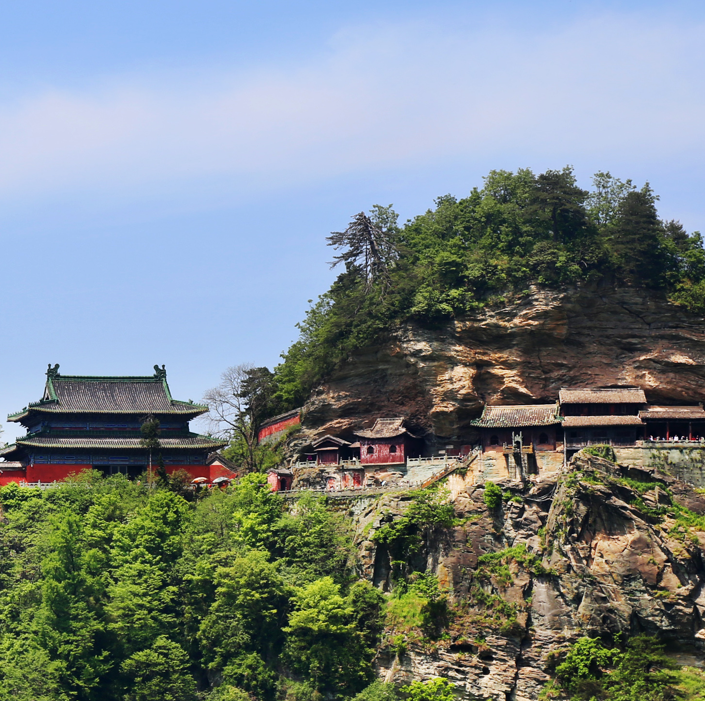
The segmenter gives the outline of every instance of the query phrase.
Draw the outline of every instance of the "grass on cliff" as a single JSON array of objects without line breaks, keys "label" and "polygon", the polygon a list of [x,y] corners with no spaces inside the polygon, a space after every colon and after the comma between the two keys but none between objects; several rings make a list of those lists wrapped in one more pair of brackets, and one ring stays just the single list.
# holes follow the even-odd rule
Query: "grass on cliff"
[{"label": "grass on cliff", "polygon": [[[647,479],[640,479],[636,477],[623,477],[592,470],[579,473],[572,473],[568,479],[568,484],[573,487],[577,486],[578,481],[590,484],[612,484],[627,488],[636,494],[630,499],[630,503],[645,516],[658,523],[662,523],[666,517],[675,521],[668,534],[681,541],[688,539],[695,544],[700,541],[692,531],[705,532],[705,515],[700,515],[677,503],[674,498],[672,492],[664,483]],[[660,500],[652,505],[647,504],[644,497],[650,494],[655,502],[657,494]],[[666,503],[661,503],[662,499],[666,499]]]},{"label": "grass on cliff", "polygon": [[626,645],[605,646],[600,640],[584,637],[573,644],[559,665],[554,659],[547,660],[549,668],[553,668],[553,680],[543,688],[541,699],[565,698],[566,694],[573,701],[591,701],[598,698],[604,701],[665,701],[672,699],[691,701],[705,698],[705,672],[691,667],[679,667],[665,654],[663,645],[655,638],[647,636],[636,636],[628,641]]},{"label": "grass on cliff", "polygon": [[705,670],[693,667],[684,666],[674,672],[674,685],[680,694],[681,701],[702,701],[705,697]]},{"label": "grass on cliff", "polygon": [[449,494],[447,490],[435,487],[411,491],[406,494],[411,499],[403,514],[383,524],[372,536],[372,540],[386,545],[395,560],[408,560],[411,555],[419,550],[423,542],[423,536],[426,531],[435,527],[448,528],[454,526],[456,521],[454,507],[448,500]]}]

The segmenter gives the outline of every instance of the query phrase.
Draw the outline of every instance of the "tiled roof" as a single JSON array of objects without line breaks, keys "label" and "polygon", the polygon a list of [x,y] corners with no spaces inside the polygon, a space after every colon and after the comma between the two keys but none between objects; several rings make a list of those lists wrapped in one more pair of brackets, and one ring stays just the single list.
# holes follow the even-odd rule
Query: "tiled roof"
[{"label": "tiled roof", "polygon": [[238,469],[237,465],[223,456],[220,452],[213,452],[208,455],[206,462],[207,465],[211,465],[217,462],[233,471],[237,471]]},{"label": "tiled roof", "polygon": [[355,435],[365,438],[389,438],[398,436],[409,432],[403,426],[404,422],[404,418],[378,418],[371,430],[356,431]]},{"label": "tiled roof", "polygon": [[599,388],[595,389],[573,388],[564,388],[559,391],[559,400],[561,404],[579,403],[580,404],[588,403],[593,404],[629,403],[646,404],[646,398],[643,390],[633,387],[620,387],[616,388]]},{"label": "tiled roof", "polygon": [[312,442],[313,449],[318,449],[318,445],[319,446],[328,441],[332,442],[339,447],[348,446],[351,444],[343,439],[329,435],[324,435],[324,436]]},{"label": "tiled roof", "polygon": [[543,426],[561,423],[558,413],[558,405],[514,405],[506,406],[486,405],[480,418],[471,422],[472,425],[483,428],[506,428]]},{"label": "tiled roof", "polygon": [[156,372],[151,376],[105,377],[79,376],[63,376],[58,373],[58,369],[48,371],[45,391],[43,399],[30,405],[22,411],[7,417],[11,421],[19,421],[30,412],[75,413],[160,414],[175,414],[195,416],[207,412],[207,406],[172,399],[166,379],[166,372],[155,366]]},{"label": "tiled roof", "polygon": [[705,411],[701,405],[689,406],[660,406],[652,405],[639,412],[639,416],[644,420],[705,420]]},{"label": "tiled roof", "polygon": [[[133,449],[146,450],[141,444],[141,438],[126,438],[118,437],[114,438],[98,437],[76,437],[38,436],[17,439],[17,446],[35,447],[39,448],[92,449]],[[216,450],[226,445],[228,442],[193,434],[191,436],[179,438],[160,438],[159,442],[162,449],[166,450],[179,449],[203,449]]]},{"label": "tiled roof", "polygon": [[606,415],[604,416],[568,416],[564,418],[562,424],[564,428],[577,427],[629,426],[639,426],[644,424],[638,416],[620,415]]},{"label": "tiled roof", "polygon": [[0,449],[0,456],[6,455],[11,453],[15,451],[17,447],[16,443],[11,443],[13,444],[8,444]]},{"label": "tiled roof", "polygon": [[5,461],[0,463],[0,472],[6,471],[10,471],[24,469],[24,467],[22,463],[18,461]]}]

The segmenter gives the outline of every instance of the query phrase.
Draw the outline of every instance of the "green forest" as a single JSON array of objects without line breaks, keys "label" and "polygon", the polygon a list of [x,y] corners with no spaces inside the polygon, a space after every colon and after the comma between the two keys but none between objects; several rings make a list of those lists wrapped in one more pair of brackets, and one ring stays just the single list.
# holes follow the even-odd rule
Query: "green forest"
[{"label": "green forest", "polygon": [[[435,576],[411,565],[429,533],[457,525],[454,509],[440,490],[412,491],[408,511],[380,528],[373,539],[385,544],[396,559],[393,591],[384,595],[361,577],[348,519],[328,506],[323,497],[304,495],[288,507],[280,495],[270,491],[262,475],[250,474],[228,489],[192,491],[176,479],[149,489],[144,482],[86,472],[50,490],[9,485],[0,489],[0,701],[453,701],[455,695],[449,680],[436,678],[399,687],[374,679],[373,658],[381,647],[401,656],[411,640],[430,651],[447,637],[455,615],[462,617],[463,601],[452,605]],[[705,676],[696,670],[676,670],[654,639],[639,637],[607,647],[597,640],[579,639],[568,653],[548,661],[554,678],[545,689],[545,698],[603,699],[607,701],[663,701],[670,698],[697,699],[705,690]],[[470,634],[483,650],[483,630],[495,630],[512,637],[516,627],[512,605],[485,594],[487,612]],[[502,574],[507,556],[536,569],[535,559],[519,548],[483,556],[479,565]]]},{"label": "green forest", "polygon": [[352,697],[373,682],[371,662],[381,629],[382,595],[355,575],[355,555],[345,521],[314,498],[300,500],[295,513],[287,512],[280,497],[270,492],[262,475],[247,475],[235,488],[198,493],[177,487],[149,489],[141,482],[89,473],[47,491],[10,485],[0,491],[3,518],[0,527],[0,700],[21,701],[99,700],[155,701],[307,699]]},{"label": "green forest", "polygon": [[687,233],[678,221],[662,221],[657,210],[658,197],[647,184],[640,188],[605,173],[595,174],[591,191],[580,188],[570,167],[536,175],[530,170],[492,171],[469,196],[461,199],[448,195],[435,199],[435,208],[400,225],[392,207],[374,206],[369,213],[355,215],[346,230],[329,235],[328,242],[337,253],[332,262],[342,270],[330,289],[313,304],[299,327],[300,337],[288,350],[272,376],[275,400],[267,404],[269,415],[302,405],[311,389],[357,349],[373,344],[404,322],[435,326],[491,305],[502,304],[527,293],[532,286],[555,289],[573,286],[621,285],[649,289],[694,312],[705,313],[705,251],[700,233]]}]

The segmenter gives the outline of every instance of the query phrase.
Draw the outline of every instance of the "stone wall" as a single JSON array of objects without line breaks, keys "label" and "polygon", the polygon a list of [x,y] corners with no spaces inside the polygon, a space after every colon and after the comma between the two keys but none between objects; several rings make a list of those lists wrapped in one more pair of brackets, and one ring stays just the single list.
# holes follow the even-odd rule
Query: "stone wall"
[{"label": "stone wall", "polygon": [[[465,479],[466,484],[483,483],[488,480],[494,481],[519,480],[522,475],[513,455],[504,455],[501,450],[494,451],[490,450],[481,454],[471,463],[467,476],[471,480]],[[525,477],[529,478],[553,475],[560,471],[563,465],[563,451],[536,451],[535,456],[535,467],[532,465]]]},{"label": "stone wall", "polygon": [[659,442],[654,444],[646,443],[636,447],[614,449],[618,463],[647,468],[657,468],[663,472],[697,487],[705,487],[705,444],[675,443]]}]

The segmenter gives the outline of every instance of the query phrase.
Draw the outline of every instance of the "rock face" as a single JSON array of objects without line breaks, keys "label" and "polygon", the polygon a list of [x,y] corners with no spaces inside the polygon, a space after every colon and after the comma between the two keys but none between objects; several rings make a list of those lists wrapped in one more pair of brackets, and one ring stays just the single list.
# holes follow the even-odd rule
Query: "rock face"
[{"label": "rock face", "polygon": [[369,424],[378,416],[404,416],[427,436],[460,439],[473,437],[467,423],[478,415],[484,403],[520,403],[555,400],[562,386],[606,386],[626,383],[644,388],[650,402],[693,403],[705,399],[705,320],[640,289],[575,289],[561,292],[535,290],[505,308],[483,311],[432,330],[407,324],[384,345],[358,354],[315,392],[304,408],[304,427],[310,435],[328,433],[342,435]]},{"label": "rock face", "polygon": [[[657,472],[619,466],[579,453],[561,476],[532,485],[504,484],[505,496],[515,497],[492,509],[485,504],[483,486],[472,485],[454,498],[456,525],[452,527],[427,526],[419,532],[423,544],[407,557],[409,570],[434,573],[448,598],[448,612],[442,631],[402,626],[389,618],[385,641],[376,659],[380,677],[398,683],[444,676],[454,683],[461,699],[536,700],[551,668],[567,645],[582,635],[651,634],[673,645],[688,646],[701,655],[705,639],[705,535],[705,499],[689,485]],[[391,573],[399,554],[391,543],[377,542],[374,535],[386,524],[401,518],[411,504],[409,495],[390,495],[375,502],[360,503],[354,513],[364,574],[385,591],[395,586]]]}]

